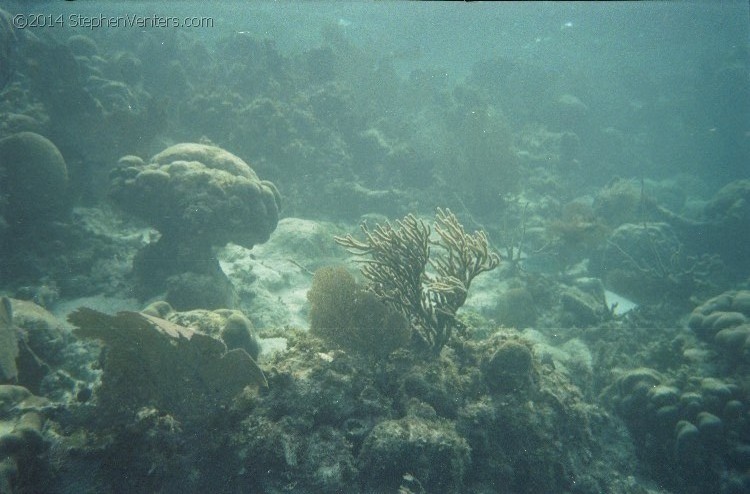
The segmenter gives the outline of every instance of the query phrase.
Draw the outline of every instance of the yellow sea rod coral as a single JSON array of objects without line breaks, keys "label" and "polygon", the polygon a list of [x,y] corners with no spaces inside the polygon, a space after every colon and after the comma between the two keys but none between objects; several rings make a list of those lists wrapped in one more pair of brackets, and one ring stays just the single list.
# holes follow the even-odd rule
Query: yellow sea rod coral
[{"label": "yellow sea rod coral", "polygon": [[[381,299],[411,322],[420,347],[437,354],[448,341],[453,331],[459,324],[456,318],[456,311],[464,304],[472,279],[482,272],[494,269],[500,261],[499,256],[489,251],[489,242],[483,230],[468,235],[452,211],[438,208],[434,225],[439,240],[430,240],[430,227],[411,214],[396,222],[395,227],[388,222],[371,230],[363,223],[362,230],[366,237],[364,241],[356,240],[351,235],[333,238],[336,242],[358,256],[369,257],[363,260],[362,274],[370,281],[369,288]],[[436,274],[432,275],[427,272],[428,263]],[[438,252],[431,252],[431,247],[436,247]]]}]

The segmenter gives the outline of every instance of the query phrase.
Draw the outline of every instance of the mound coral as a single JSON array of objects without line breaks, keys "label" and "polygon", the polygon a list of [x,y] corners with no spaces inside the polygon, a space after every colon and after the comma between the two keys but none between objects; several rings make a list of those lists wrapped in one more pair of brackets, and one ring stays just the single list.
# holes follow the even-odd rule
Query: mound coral
[{"label": "mound coral", "polygon": [[732,290],[711,298],[695,308],[688,321],[689,327],[702,339],[714,344],[731,364],[736,364],[750,361],[750,290],[744,290],[736,291]]},{"label": "mound coral", "polygon": [[11,227],[25,227],[35,224],[39,221],[53,219],[66,210],[67,200],[68,174],[65,160],[56,146],[44,136],[31,132],[22,132],[0,139],[0,175],[3,179],[3,187],[0,191],[0,198],[5,197],[6,205],[2,214]]},{"label": "mound coral", "polygon": [[[229,305],[231,287],[212,252],[212,247],[232,242],[247,248],[266,241],[277,224],[281,197],[272,182],[260,180],[251,167],[240,158],[218,147],[193,143],[183,143],[172,146],[152,157],[149,164],[134,156],[123,157],[113,172],[110,191],[111,198],[124,210],[146,221],[162,234],[157,242],[146,247],[135,259],[134,267],[143,295],[148,296],[162,291],[170,285],[170,278],[182,276],[198,281],[193,290],[203,293],[210,292],[205,283],[214,282],[214,292],[227,294],[215,298],[206,309]],[[166,298],[178,310],[195,308],[202,296],[184,293],[189,283],[182,281],[171,286],[180,286],[179,297]]]}]

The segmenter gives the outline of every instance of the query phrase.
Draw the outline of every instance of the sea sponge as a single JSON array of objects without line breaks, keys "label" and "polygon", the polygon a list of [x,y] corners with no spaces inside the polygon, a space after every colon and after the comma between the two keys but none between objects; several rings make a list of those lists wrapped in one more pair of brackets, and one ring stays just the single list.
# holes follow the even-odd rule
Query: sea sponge
[{"label": "sea sponge", "polygon": [[35,224],[39,221],[57,218],[68,209],[69,204],[67,199],[68,175],[66,163],[58,148],[49,140],[41,135],[31,132],[22,132],[0,139],[0,175],[3,179],[0,183],[0,197],[5,197],[4,217],[11,227],[23,227]]},{"label": "sea sponge", "polygon": [[311,288],[307,295],[311,304],[310,315],[310,331],[325,340],[363,355],[383,358],[396,349],[406,346],[410,338],[410,328],[405,318],[382,302],[374,293],[359,285],[351,274],[344,267],[324,267],[315,272]]},{"label": "sea sponge", "polygon": [[482,368],[488,386],[493,392],[504,393],[525,391],[533,383],[534,359],[530,347],[519,341],[510,340],[501,344],[490,358],[485,362]]}]

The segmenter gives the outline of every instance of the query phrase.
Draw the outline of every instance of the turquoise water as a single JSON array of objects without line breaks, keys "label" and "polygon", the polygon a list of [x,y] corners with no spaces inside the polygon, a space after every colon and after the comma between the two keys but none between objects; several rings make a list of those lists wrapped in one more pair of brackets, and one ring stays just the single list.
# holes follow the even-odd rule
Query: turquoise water
[{"label": "turquoise water", "polygon": [[144,2],[47,0],[0,5],[0,458],[0,493],[205,492],[750,493],[750,255],[750,86],[747,3],[285,2]]}]

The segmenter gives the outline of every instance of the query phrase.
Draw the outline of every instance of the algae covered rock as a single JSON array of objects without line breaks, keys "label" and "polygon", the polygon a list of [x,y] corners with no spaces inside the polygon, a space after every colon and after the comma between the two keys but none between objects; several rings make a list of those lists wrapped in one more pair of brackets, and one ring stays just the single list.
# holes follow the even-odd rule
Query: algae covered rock
[{"label": "algae covered rock", "polygon": [[534,368],[533,356],[529,346],[519,341],[509,340],[500,345],[491,357],[483,364],[483,371],[488,386],[493,392],[505,393],[525,390],[532,384]]},{"label": "algae covered rock", "polygon": [[32,482],[29,477],[34,472],[41,472],[43,461],[40,455],[46,449],[47,445],[43,437],[43,430],[45,419],[43,413],[48,403],[46,399],[34,395],[27,389],[21,386],[9,385],[0,385],[0,492],[4,493],[27,492],[34,492],[25,485]]},{"label": "algae covered rock", "polygon": [[100,406],[110,413],[132,413],[144,406],[151,406],[181,419],[196,419],[223,406],[246,387],[263,387],[267,385],[263,373],[247,352],[239,348],[227,351],[226,345],[219,340],[151,315],[134,312],[122,312],[112,316],[87,308],[80,308],[67,318],[77,327],[76,334],[102,340],[108,349],[104,361],[104,374],[97,394]]},{"label": "algae covered rock", "polygon": [[429,492],[457,493],[462,492],[463,478],[470,464],[470,449],[468,443],[455,430],[452,424],[446,421],[428,420],[410,416],[397,420],[386,420],[375,426],[365,440],[358,459],[365,486],[371,489],[396,492],[406,475],[413,477]]}]

